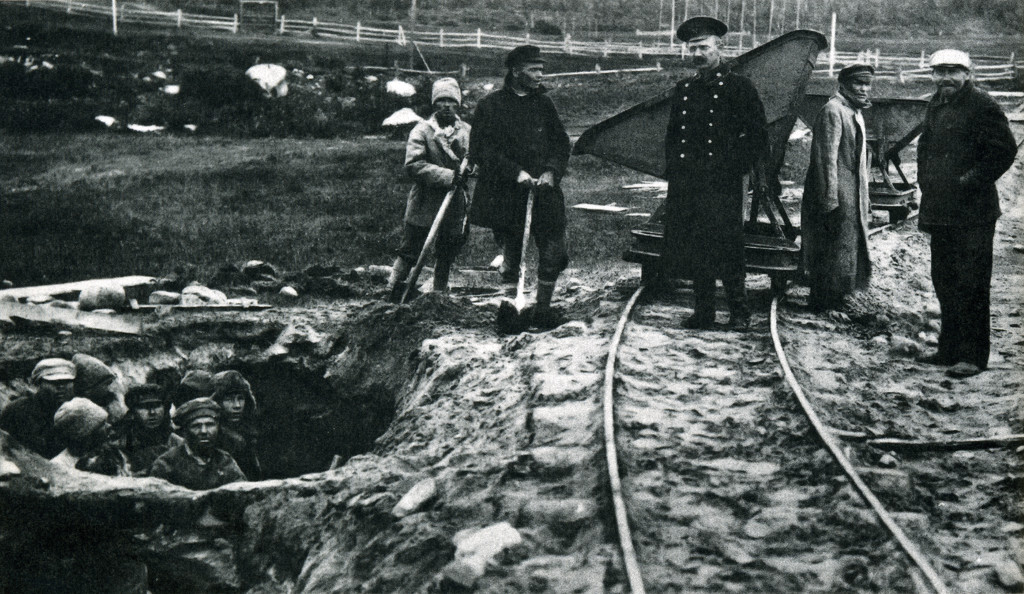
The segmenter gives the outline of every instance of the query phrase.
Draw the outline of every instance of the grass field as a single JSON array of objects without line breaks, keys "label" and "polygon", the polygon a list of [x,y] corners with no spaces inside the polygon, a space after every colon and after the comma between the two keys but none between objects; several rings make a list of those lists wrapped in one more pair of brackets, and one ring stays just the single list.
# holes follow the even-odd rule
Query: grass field
[{"label": "grass field", "polygon": [[[207,279],[223,264],[261,258],[285,269],[300,269],[317,262],[348,266],[389,263],[398,246],[406,196],[411,185],[402,168],[404,142],[372,137],[355,141],[218,139],[106,134],[7,136],[0,143],[0,275],[20,285],[135,273],[159,275],[181,269],[190,278]],[[628,219],[570,215],[574,263],[582,264],[617,258],[627,242]],[[624,202],[617,188],[640,175],[588,158],[574,159],[564,184],[569,202]],[[461,260],[464,265],[485,265],[495,254],[490,234],[482,230],[474,235]],[[654,207],[641,201],[638,208]]]}]

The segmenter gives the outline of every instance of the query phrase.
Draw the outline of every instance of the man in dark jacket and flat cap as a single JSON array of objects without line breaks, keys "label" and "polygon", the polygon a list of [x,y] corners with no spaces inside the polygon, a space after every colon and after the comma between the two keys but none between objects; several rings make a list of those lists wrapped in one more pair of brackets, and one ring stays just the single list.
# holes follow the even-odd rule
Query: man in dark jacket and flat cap
[{"label": "man in dark jacket and flat cap", "polygon": [[1017,148],[1006,118],[997,103],[971,82],[971,63],[968,55],[960,50],[945,49],[932,54],[930,64],[937,91],[929,104],[918,148],[918,179],[922,192],[919,219],[920,229],[931,234],[931,274],[941,311],[941,324],[938,351],[923,358],[928,363],[953,366],[946,373],[955,377],[971,377],[987,368],[990,348],[990,289],[993,259],[993,241],[996,221],[1001,213],[995,182],[1013,163]]},{"label": "man in dark jacket and flat cap", "polygon": [[565,173],[571,149],[570,141],[551,99],[547,97],[542,83],[544,61],[537,46],[525,45],[511,50],[504,63],[508,71],[503,88],[492,93],[479,102],[475,113],[470,140],[470,162],[479,166],[479,176],[470,211],[470,222],[494,230],[504,247],[503,278],[513,283],[519,270],[528,191],[536,191],[531,232],[539,252],[538,279],[534,320],[541,326],[554,317],[550,306],[557,279],[568,263],[565,239],[566,215],[560,181]]},{"label": "man in dark jacket and flat cap", "polygon": [[172,448],[155,460],[149,475],[194,490],[203,490],[215,488],[229,483],[248,480],[230,454],[216,447],[219,430],[221,407],[211,398],[198,398],[187,402],[175,411],[174,422],[181,427],[184,434],[185,442]]},{"label": "man in dark jacket and flat cap", "polygon": [[672,276],[692,275],[695,304],[693,315],[685,321],[685,328],[704,329],[713,327],[715,316],[715,282],[720,278],[726,293],[730,314],[729,325],[740,330],[748,328],[750,315],[746,300],[743,225],[744,178],[767,150],[766,118],[761,100],[749,79],[731,71],[729,63],[723,60],[719,47],[721,37],[728,31],[725,24],[711,17],[695,17],[683,22],[676,33],[687,45],[687,54],[697,68],[697,76],[679,81],[672,99],[666,142],[668,193],[666,201],[663,257],[667,272]]}]

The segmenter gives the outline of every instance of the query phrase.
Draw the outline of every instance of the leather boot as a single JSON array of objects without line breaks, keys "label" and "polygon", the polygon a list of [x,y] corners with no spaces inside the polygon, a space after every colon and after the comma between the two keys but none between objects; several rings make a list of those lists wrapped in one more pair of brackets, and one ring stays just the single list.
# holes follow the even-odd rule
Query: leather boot
[{"label": "leather boot", "polygon": [[389,300],[394,303],[399,302],[405,289],[405,281],[410,271],[410,265],[403,259],[399,257],[394,261],[388,282],[388,290]]},{"label": "leather boot", "polygon": [[435,265],[432,288],[433,292],[448,294],[450,272],[452,264],[451,262],[446,262],[438,261]]},{"label": "leather boot", "polygon": [[552,328],[561,324],[561,317],[551,304],[556,281],[546,281],[538,280],[538,282],[535,305],[533,309],[533,322],[535,326],[542,328]]},{"label": "leather boot", "polygon": [[730,275],[727,279],[723,279],[723,285],[725,289],[727,299],[730,312],[730,319],[727,325],[730,328],[740,331],[745,331],[749,329],[750,321],[750,313],[747,301],[745,287],[745,275]]}]

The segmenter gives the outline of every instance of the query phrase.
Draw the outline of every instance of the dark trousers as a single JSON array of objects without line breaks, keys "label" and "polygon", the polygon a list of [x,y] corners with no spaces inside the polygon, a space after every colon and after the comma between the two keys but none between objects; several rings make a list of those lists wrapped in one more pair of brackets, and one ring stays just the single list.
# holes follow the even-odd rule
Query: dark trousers
[{"label": "dark trousers", "polygon": [[[398,256],[411,266],[416,263],[425,244],[430,228],[404,223],[402,242],[398,251]],[[447,233],[439,233],[435,241],[434,250],[438,264],[450,266],[456,259],[466,239],[462,235]]]},{"label": "dark trousers", "polygon": [[987,367],[990,349],[990,288],[993,260],[994,223],[988,225],[973,227],[944,226],[931,228],[931,275],[941,311],[941,326],[938,351],[939,357],[952,363],[963,362],[973,363],[983,370]]}]

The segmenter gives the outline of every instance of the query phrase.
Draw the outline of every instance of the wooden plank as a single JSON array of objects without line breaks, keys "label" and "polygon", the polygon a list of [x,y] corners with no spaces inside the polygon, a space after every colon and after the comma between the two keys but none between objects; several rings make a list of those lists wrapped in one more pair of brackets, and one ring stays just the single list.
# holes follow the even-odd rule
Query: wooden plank
[{"label": "wooden plank", "polygon": [[172,304],[139,304],[136,311],[149,313],[157,310],[161,308],[168,308],[173,311],[234,311],[257,310],[264,310],[273,308],[273,305],[260,303],[239,304],[231,303],[225,304],[188,305]]},{"label": "wooden plank", "polygon": [[114,283],[124,287],[127,293],[130,289],[143,287],[155,282],[156,278],[147,276],[127,276],[107,279],[94,279],[60,284],[13,288],[0,291],[0,297],[9,296],[19,300],[27,298],[80,293],[84,289],[90,286]]},{"label": "wooden plank", "polygon": [[0,319],[23,320],[42,323],[92,329],[125,334],[139,335],[143,333],[143,325],[141,320],[114,315],[102,314],[48,306],[44,306],[7,301],[0,301]]}]

